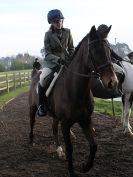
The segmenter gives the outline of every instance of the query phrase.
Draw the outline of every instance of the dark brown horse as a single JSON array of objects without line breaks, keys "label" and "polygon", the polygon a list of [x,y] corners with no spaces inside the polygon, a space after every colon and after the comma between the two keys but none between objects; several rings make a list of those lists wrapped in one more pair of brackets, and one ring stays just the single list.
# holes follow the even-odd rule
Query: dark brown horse
[{"label": "dark brown horse", "polygon": [[[94,107],[93,102],[93,98],[90,90],[91,84],[91,77],[96,76],[100,77],[103,83],[107,87],[116,87],[118,81],[114,72],[111,62],[110,50],[107,41],[103,38],[110,32],[110,27],[106,32],[106,34],[99,34],[96,30],[94,25],[89,32],[83,39],[79,44],[76,50],[71,63],[68,67],[64,67],[55,85],[54,89],[48,98],[48,103],[50,114],[52,114],[53,120],[53,132],[58,150],[60,155],[62,155],[61,147],[58,138],[58,126],[59,120],[61,123],[61,127],[65,143],[66,152],[66,156],[68,161],[68,168],[70,177],[75,177],[72,156],[73,149],[70,136],[70,129],[76,122],[80,125],[86,137],[90,144],[90,154],[87,162],[83,169],[83,172],[88,172],[93,165],[95,154],[97,150],[97,145],[94,139],[94,132],[92,126],[91,120],[91,116]],[[37,74],[33,77],[30,92],[30,126],[31,124],[30,140],[31,144],[33,141],[33,128],[35,120],[35,116],[37,109],[37,94],[36,89],[39,79],[39,74]]]}]

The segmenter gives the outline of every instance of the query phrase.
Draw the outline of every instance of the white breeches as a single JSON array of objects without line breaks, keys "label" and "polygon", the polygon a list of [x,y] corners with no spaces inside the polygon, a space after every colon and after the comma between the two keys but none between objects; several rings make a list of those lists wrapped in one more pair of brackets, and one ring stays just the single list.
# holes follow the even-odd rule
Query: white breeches
[{"label": "white breeches", "polygon": [[53,70],[49,68],[44,68],[43,67],[42,72],[40,75],[40,81],[39,82],[42,87],[44,87],[44,78],[45,78],[51,73],[52,73]]}]

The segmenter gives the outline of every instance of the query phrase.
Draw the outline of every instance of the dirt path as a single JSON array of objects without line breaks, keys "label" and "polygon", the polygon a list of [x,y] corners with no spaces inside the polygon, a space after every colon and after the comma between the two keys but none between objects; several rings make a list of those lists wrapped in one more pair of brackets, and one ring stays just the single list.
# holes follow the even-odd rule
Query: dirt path
[{"label": "dirt path", "polygon": [[[57,157],[55,150],[55,147],[53,139],[51,123],[52,123],[52,119],[47,117],[45,118],[39,118],[36,120],[36,124],[34,133],[35,137],[35,146],[33,147],[29,146],[28,141],[29,126],[27,94],[23,94],[14,100],[9,103],[0,114],[0,177],[67,177],[67,167],[66,162],[60,161]],[[96,137],[98,145],[98,150],[96,155],[95,162],[93,169],[87,174],[81,174],[78,176],[89,177],[133,177],[133,139],[130,138],[123,135],[123,130],[119,120],[114,121],[114,119],[104,115],[99,114],[95,114],[93,117],[95,129],[96,129]],[[77,140],[73,142],[74,152],[74,160],[75,169],[79,169],[84,161],[89,152],[88,145],[78,125],[74,125],[73,130],[77,136]],[[60,137],[63,144],[62,135],[60,132]],[[133,118],[132,120],[132,127],[133,125]]]}]

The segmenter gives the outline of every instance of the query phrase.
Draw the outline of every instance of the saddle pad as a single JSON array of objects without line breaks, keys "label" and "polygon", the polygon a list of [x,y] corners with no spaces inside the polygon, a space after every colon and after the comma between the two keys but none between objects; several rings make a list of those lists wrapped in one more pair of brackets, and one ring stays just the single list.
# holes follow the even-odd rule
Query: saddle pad
[{"label": "saddle pad", "polygon": [[63,65],[57,74],[57,72],[54,73],[54,77],[48,88],[46,92],[46,96],[48,97],[52,90],[53,86],[54,86],[57,79],[61,72],[63,68]]}]

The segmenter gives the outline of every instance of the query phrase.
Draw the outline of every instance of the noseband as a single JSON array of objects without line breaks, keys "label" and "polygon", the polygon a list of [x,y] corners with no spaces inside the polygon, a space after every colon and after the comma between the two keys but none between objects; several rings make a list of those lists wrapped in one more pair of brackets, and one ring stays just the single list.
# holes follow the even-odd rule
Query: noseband
[{"label": "noseband", "polygon": [[108,67],[112,65],[111,62],[112,61],[107,61],[106,63],[101,65],[97,67],[96,67],[94,58],[92,54],[91,53],[91,49],[90,49],[93,45],[94,44],[98,42],[104,42],[104,46],[105,44],[109,49],[109,42],[108,44],[107,40],[101,40],[97,39],[99,40],[94,40],[90,42],[88,42],[88,50],[90,50],[91,57],[90,57],[93,68],[93,69],[90,74],[85,74],[79,73],[69,70],[69,68],[65,66],[63,66],[67,69],[66,70],[78,76],[84,77],[87,78],[99,78],[100,80],[100,74],[99,72],[103,69]]}]

